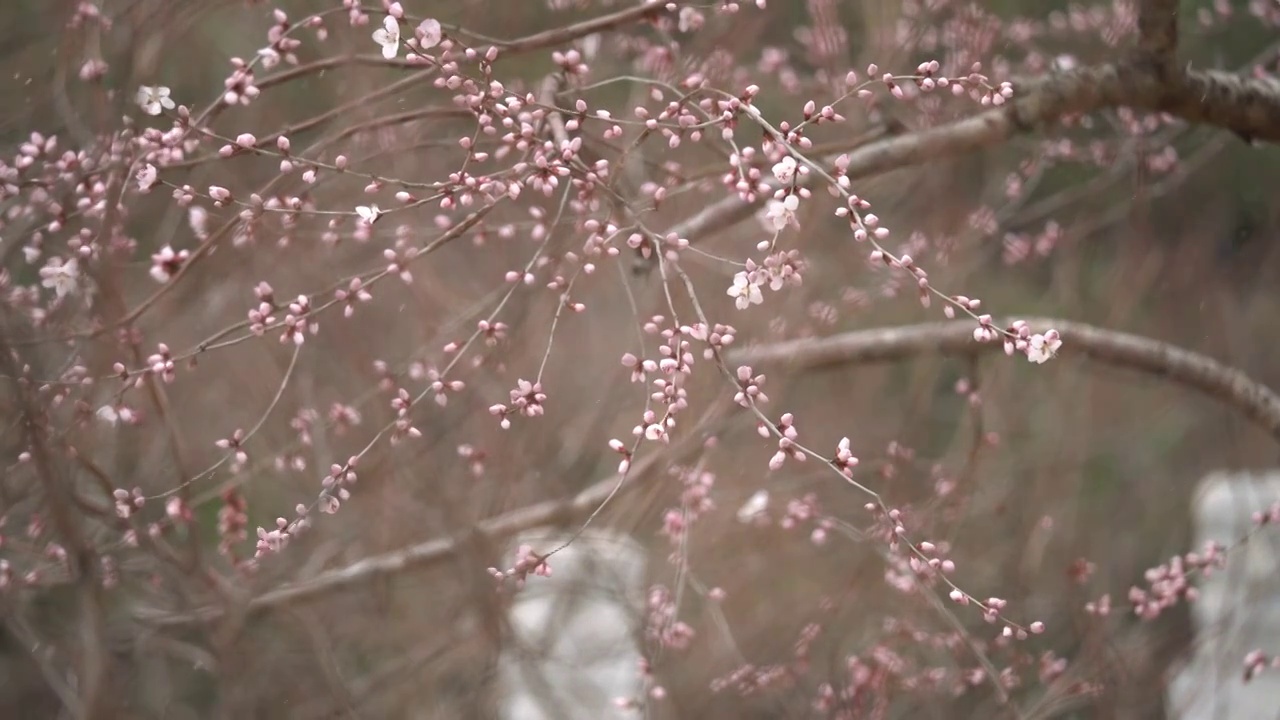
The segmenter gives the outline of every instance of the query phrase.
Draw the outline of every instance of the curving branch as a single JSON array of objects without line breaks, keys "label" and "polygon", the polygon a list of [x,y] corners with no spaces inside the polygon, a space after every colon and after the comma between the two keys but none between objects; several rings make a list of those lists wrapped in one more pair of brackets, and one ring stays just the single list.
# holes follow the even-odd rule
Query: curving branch
[{"label": "curving branch", "polygon": [[[1227,72],[1184,69],[1166,79],[1153,65],[1136,60],[1126,63],[1098,65],[1054,73],[1022,90],[1007,105],[964,119],[915,132],[896,134],[861,146],[848,153],[847,176],[854,181],[894,170],[914,166],[991,147],[1017,136],[1038,131],[1067,117],[1123,106],[1154,112],[1164,112],[1190,122],[1226,128],[1247,141],[1262,140],[1280,143],[1280,79],[1247,77]],[[708,206],[694,216],[669,229],[694,242],[702,234],[723,230],[749,217],[763,200],[751,204],[733,195]]]},{"label": "curving branch", "polygon": [[[1032,327],[1056,327],[1063,336],[1065,358],[1079,355],[1101,363],[1146,373],[1197,390],[1240,412],[1280,442],[1280,396],[1240,371],[1208,357],[1149,338],[1060,319],[1025,318]],[[492,543],[538,527],[576,522],[592,513],[615,489],[621,478],[612,474],[570,498],[539,503],[481,521],[468,536],[439,538],[364,559],[306,580],[288,584],[249,600],[245,609],[250,613],[277,609],[369,583],[373,579],[438,565],[462,551],[475,536]],[[900,361],[927,354],[973,355],[1000,351],[1003,345],[973,341],[971,324],[946,322],[857,331],[819,339],[806,339],[746,348],[729,353],[728,363],[777,365],[797,370],[828,366]],[[227,613],[224,608],[209,606],[188,614],[149,610],[138,613],[138,619],[160,627],[184,626],[217,620]],[[637,487],[636,479],[670,457],[655,453],[636,463],[628,487]],[[701,436],[693,433],[675,452],[682,454],[702,447]]]},{"label": "curving branch", "polygon": [[635,6],[570,25],[538,33],[515,40],[496,42],[497,47],[505,54],[543,49],[560,45],[595,33],[613,30],[623,25],[650,20],[667,11],[666,3],[661,0],[644,0]]},{"label": "curving branch", "polygon": [[[1166,113],[1190,123],[1208,125],[1231,131],[1247,142],[1262,141],[1280,143],[1280,79],[1179,66],[1177,59],[1177,0],[1144,0],[1139,7],[1139,36],[1137,45],[1118,61],[1052,72],[1040,79],[1015,86],[1015,97],[1004,105],[970,117],[914,132],[899,133],[862,145],[848,153],[848,178],[855,180],[992,147],[1015,136],[1043,130],[1066,118],[1110,108],[1128,107],[1139,110]],[[723,230],[750,216],[763,199],[752,204],[731,196],[705,208],[670,230],[696,243],[699,234]]]},{"label": "curving branch", "polygon": [[[1091,325],[1054,318],[1024,318],[1031,327],[1057,328],[1063,338],[1063,357],[1080,356],[1102,363],[1156,376],[1196,390],[1236,410],[1280,443],[1280,396],[1241,371],[1200,354],[1142,336],[1099,328]],[[925,354],[965,355],[1002,351],[1002,343],[976,343],[972,336],[973,326],[967,323],[943,322],[850,332],[820,339],[798,340],[744,349],[730,354],[731,363],[777,365],[796,370],[835,365],[898,361]]]}]

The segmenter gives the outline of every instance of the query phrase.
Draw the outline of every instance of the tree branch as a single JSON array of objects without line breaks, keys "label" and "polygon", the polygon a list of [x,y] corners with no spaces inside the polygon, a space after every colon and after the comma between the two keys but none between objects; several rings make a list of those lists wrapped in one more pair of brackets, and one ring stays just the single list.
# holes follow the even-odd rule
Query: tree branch
[{"label": "tree branch", "polygon": [[[426,569],[447,561],[479,539],[484,543],[500,542],[532,529],[547,526],[562,527],[581,522],[596,512],[612,494],[615,502],[630,490],[644,486],[639,480],[652,470],[669,466],[703,447],[708,432],[697,431],[715,421],[725,410],[721,404],[707,411],[691,431],[676,445],[666,452],[654,451],[634,462],[626,477],[613,474],[596,482],[572,497],[541,502],[480,521],[470,532],[461,536],[438,538],[361,560],[341,568],[324,572],[306,580],[286,584],[249,600],[244,607],[230,610],[230,615],[237,618],[241,610],[247,615],[283,608],[297,603],[319,599],[348,588],[365,585],[377,578],[392,576],[406,571]],[[135,611],[135,617],[156,627],[178,627],[215,621],[229,614],[226,607],[206,606],[188,614],[146,609]]]},{"label": "tree branch", "polygon": [[1248,142],[1255,140],[1280,142],[1280,80],[1273,78],[1247,77],[1242,75],[1213,70],[1188,70],[1177,79],[1177,91],[1164,98],[1153,107],[1193,123],[1206,124],[1231,130]]},{"label": "tree branch", "polygon": [[56,467],[48,442],[48,417],[20,360],[7,341],[12,335],[8,316],[0,315],[0,371],[8,376],[33,468],[44,494],[44,507],[66,551],[68,568],[77,591],[79,620],[75,684],[76,702],[66,708],[82,720],[101,717],[108,690],[106,681],[108,674],[105,626],[105,605],[98,570],[99,559],[76,513],[76,491],[70,479]]},{"label": "tree branch", "polygon": [[[1228,72],[1184,69],[1160,71],[1150,63],[1131,58],[1123,62],[1055,72],[1016,91],[1014,98],[1003,106],[964,119],[915,132],[896,134],[863,145],[848,153],[847,175],[852,181],[990,147],[1019,135],[1038,131],[1067,117],[1122,106],[1153,112],[1165,112],[1192,123],[1206,124],[1230,130],[1248,142],[1256,140],[1280,142],[1280,79],[1248,77]],[[710,205],[669,230],[695,243],[703,239],[699,235],[723,230],[751,216],[763,199],[751,204],[732,195]]]},{"label": "tree branch", "polygon": [[[1222,364],[1212,358],[1148,338],[1061,319],[1045,318],[1025,318],[1032,327],[1057,328],[1064,340],[1063,357],[1080,355],[1097,362],[1145,373],[1195,389],[1239,412],[1280,443],[1280,396],[1239,370]],[[835,365],[898,361],[925,354],[973,355],[1002,350],[1000,343],[976,343],[972,337],[972,327],[969,323],[945,322],[850,332],[820,339],[805,339],[743,349],[729,355],[731,364],[780,365],[795,370]]]},{"label": "tree branch", "polygon": [[564,27],[557,28],[511,41],[500,42],[496,45],[504,54],[522,52],[552,47],[596,33],[615,29],[623,24],[651,19],[666,11],[665,3],[660,0],[644,0],[636,6]]},{"label": "tree branch", "polygon": [[[1148,338],[1061,319],[1026,318],[1032,327],[1054,327],[1063,335],[1066,358],[1077,354],[1101,363],[1138,371],[1193,388],[1243,414],[1280,443],[1280,397],[1242,372],[1206,356]],[[780,364],[793,370],[838,365],[899,361],[926,354],[973,355],[1001,350],[1001,344],[977,343],[972,338],[972,327],[966,323],[948,322],[857,331],[820,339],[805,339],[731,351],[728,361],[733,364]],[[356,562],[305,581],[288,584],[254,598],[246,606],[249,613],[276,609],[367,583],[373,579],[437,565],[455,555],[469,540],[464,537],[435,539]],[[540,503],[482,521],[472,532],[488,540],[507,538],[535,527],[573,523],[593,512],[614,489],[620,478],[615,474],[596,483],[571,498]],[[225,615],[224,608],[209,606],[188,614],[148,611],[138,613],[139,619],[157,626],[173,627],[213,621]],[[648,455],[633,468],[630,487],[636,487],[635,479],[669,457],[658,453]],[[677,453],[702,447],[700,437],[690,436]]]}]

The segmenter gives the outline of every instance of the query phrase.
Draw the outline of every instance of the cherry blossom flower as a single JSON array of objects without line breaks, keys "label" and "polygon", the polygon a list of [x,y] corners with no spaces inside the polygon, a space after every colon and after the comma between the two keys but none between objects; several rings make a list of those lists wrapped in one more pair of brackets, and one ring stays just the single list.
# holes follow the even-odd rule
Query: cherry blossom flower
[{"label": "cherry blossom flower", "polygon": [[424,50],[431,48],[439,44],[443,37],[442,29],[440,23],[434,19],[426,19],[419,24],[415,32],[419,49]]},{"label": "cherry blossom flower", "polygon": [[843,437],[838,444],[836,456],[830,462],[841,470],[842,474],[851,478],[853,474],[853,470],[860,462],[858,458],[852,454],[850,447],[850,439],[847,437]]},{"label": "cherry blossom flower", "polygon": [[368,206],[356,206],[356,212],[366,224],[371,225],[375,223],[381,214],[381,210],[375,203]]},{"label": "cherry blossom flower", "polygon": [[789,185],[793,183],[797,172],[797,162],[793,157],[788,155],[773,166],[772,171],[775,178],[784,185]]},{"label": "cherry blossom flower", "polygon": [[162,284],[167,282],[177,273],[190,257],[189,250],[175,251],[170,245],[165,245],[159,252],[152,255],[152,267],[149,273],[155,281]]},{"label": "cherry blossom flower", "polygon": [[104,77],[109,67],[107,63],[100,59],[96,58],[90,58],[81,65],[79,72],[79,77],[82,81],[89,82],[97,81]]},{"label": "cherry blossom flower", "polygon": [[395,18],[388,15],[384,18],[383,27],[375,31],[372,35],[373,40],[382,47],[382,54],[385,59],[390,60],[395,58],[399,50],[400,40],[400,30],[398,22]]},{"label": "cherry blossom flower", "polygon": [[799,197],[795,195],[788,195],[783,201],[770,201],[766,216],[776,231],[781,231],[789,225],[799,226],[795,215],[799,205]]},{"label": "cherry blossom flower", "polygon": [[264,69],[270,69],[279,64],[281,57],[279,52],[269,47],[260,49],[256,52]]},{"label": "cherry blossom flower", "polygon": [[745,523],[751,521],[764,512],[768,508],[770,497],[768,490],[761,489],[752,495],[738,510],[736,516],[739,521]]},{"label": "cherry blossom flower", "polygon": [[136,96],[136,101],[147,114],[154,116],[161,114],[162,110],[171,110],[175,108],[175,103],[170,97],[170,88],[162,86],[140,86]]},{"label": "cherry blossom flower", "polygon": [[1062,344],[1062,340],[1056,330],[1051,330],[1042,335],[1038,334],[1032,335],[1027,344],[1026,353],[1029,360],[1034,363],[1041,364],[1054,357]]},{"label": "cherry blossom flower", "polygon": [[738,309],[746,309],[752,304],[761,304],[763,300],[762,292],[757,284],[751,282],[746,272],[740,272],[735,275],[733,284],[727,291],[728,296],[735,298],[735,304]]},{"label": "cherry blossom flower", "polygon": [[138,184],[139,190],[144,193],[148,192],[158,179],[158,172],[156,167],[152,164],[148,163],[138,171],[136,179]]},{"label": "cherry blossom flower", "polygon": [[208,238],[208,229],[207,225],[208,217],[208,211],[201,207],[193,205],[188,209],[188,223],[193,233],[202,240]]},{"label": "cherry blossom flower", "polygon": [[39,273],[42,279],[42,285],[55,291],[57,297],[61,298],[77,289],[79,277],[78,261],[74,258],[64,262],[59,258],[55,257],[50,259],[49,263],[40,269]]}]

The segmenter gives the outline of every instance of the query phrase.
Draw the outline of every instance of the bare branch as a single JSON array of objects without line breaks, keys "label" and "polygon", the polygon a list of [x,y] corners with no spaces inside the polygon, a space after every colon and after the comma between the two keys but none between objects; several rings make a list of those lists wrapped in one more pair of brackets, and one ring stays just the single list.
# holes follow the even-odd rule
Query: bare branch
[{"label": "bare branch", "polygon": [[1179,79],[1176,91],[1154,107],[1190,122],[1211,125],[1231,130],[1249,142],[1256,140],[1280,142],[1280,81],[1275,78],[1252,77],[1213,70],[1186,70]]},{"label": "bare branch", "polygon": [[[1280,442],[1280,396],[1239,370],[1225,365],[1209,357],[1145,337],[1055,318],[1024,318],[1031,327],[1059,329],[1064,341],[1063,357],[1079,354],[1097,362],[1138,371],[1195,389],[1238,411]],[[899,361],[919,355],[934,354],[970,355],[1001,350],[1000,344],[974,342],[971,327],[968,323],[950,322],[914,325],[850,332],[826,338],[798,340],[744,349],[730,355],[730,362],[737,364],[777,364],[793,370],[833,365]]]},{"label": "bare branch", "polygon": [[568,26],[557,28],[518,39],[501,43],[497,46],[504,53],[524,52],[552,47],[596,33],[614,29],[625,24],[645,20],[665,11],[665,3],[660,0],[645,0],[636,6]]}]

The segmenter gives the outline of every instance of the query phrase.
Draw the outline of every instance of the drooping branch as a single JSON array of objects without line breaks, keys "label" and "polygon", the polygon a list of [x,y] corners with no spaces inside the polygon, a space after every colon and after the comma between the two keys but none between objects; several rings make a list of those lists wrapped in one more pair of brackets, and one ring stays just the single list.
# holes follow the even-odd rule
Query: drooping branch
[{"label": "drooping branch", "polygon": [[[1056,328],[1064,338],[1063,359],[1081,356],[1100,363],[1130,369],[1192,388],[1236,410],[1280,443],[1280,396],[1241,371],[1206,356],[1145,337],[1053,318],[1024,318],[1032,328]],[[925,354],[966,355],[1001,351],[1002,344],[974,342],[970,323],[943,322],[850,332],[825,338],[790,341],[740,350],[730,355],[731,363],[783,367],[796,370],[826,366],[898,361]]]},{"label": "drooping branch", "polygon": [[[1104,364],[1133,370],[1197,390],[1241,413],[1280,443],[1280,396],[1240,371],[1203,355],[1148,338],[1061,319],[1026,318],[1031,327],[1057,328],[1064,338],[1063,360],[1077,355]],[[857,331],[820,339],[806,339],[746,348],[729,353],[728,363],[781,366],[796,370],[828,366],[901,361],[927,354],[968,355],[1000,351],[1002,345],[974,342],[969,323],[947,322]],[[466,536],[434,539],[384,554],[373,556],[300,582],[288,584],[249,600],[246,608],[250,613],[272,610],[367,584],[372,579],[435,566],[461,552],[469,544]],[[534,504],[482,521],[471,531],[488,541],[500,541],[538,527],[576,522],[590,514],[613,492],[620,478],[611,474],[571,498]],[[205,607],[193,613],[141,612],[139,618],[156,626],[181,626],[217,620],[226,611],[219,607]],[[638,476],[671,457],[650,453],[630,471]],[[701,447],[700,437],[685,440],[677,455]]]},{"label": "drooping branch", "polygon": [[[651,472],[684,460],[702,448],[711,428],[721,421],[726,407],[718,405],[711,408],[694,424],[683,438],[666,451],[654,451],[637,458],[625,477],[613,473],[570,497],[540,502],[480,521],[467,534],[438,538],[360,560],[344,567],[324,572],[306,580],[283,585],[249,600],[240,610],[253,614],[322,598],[345,589],[364,586],[374,579],[437,566],[477,544],[499,544],[524,532],[543,527],[568,527],[584,521],[612,497],[614,502],[632,490],[644,486],[641,479]],[[208,606],[188,613],[147,610],[135,611],[137,619],[159,627],[175,627],[215,621],[229,614],[226,607]]]}]

